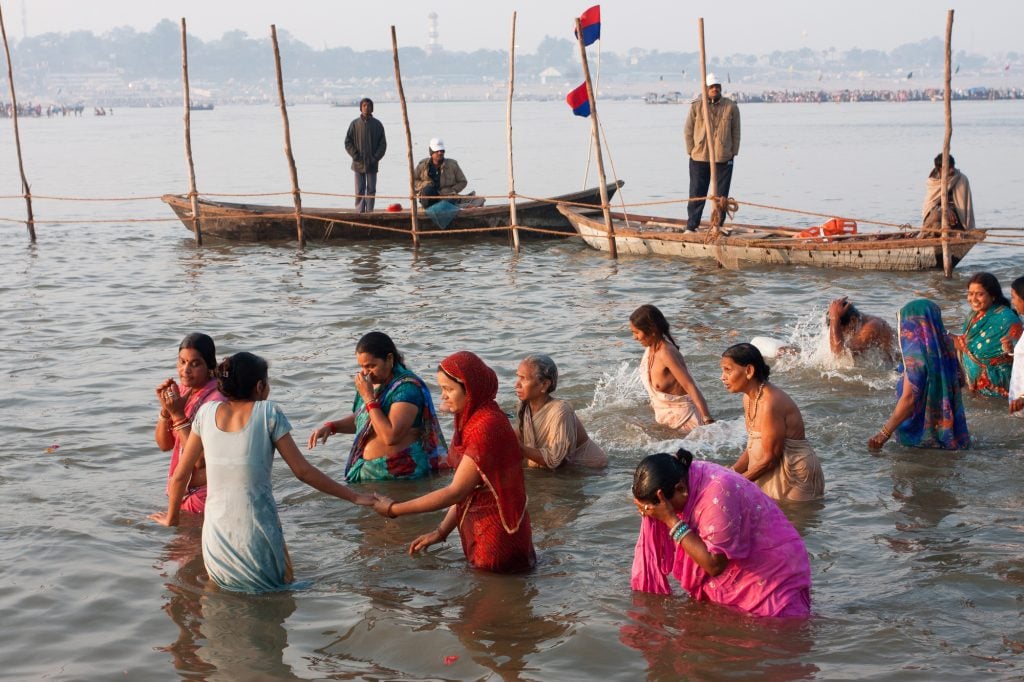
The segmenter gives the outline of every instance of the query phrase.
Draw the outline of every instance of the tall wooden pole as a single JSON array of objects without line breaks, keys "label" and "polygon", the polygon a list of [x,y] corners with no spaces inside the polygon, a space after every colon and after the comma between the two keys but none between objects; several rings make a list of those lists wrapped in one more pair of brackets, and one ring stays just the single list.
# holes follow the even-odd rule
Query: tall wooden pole
[{"label": "tall wooden pole", "polygon": [[599,189],[603,215],[609,242],[609,252],[611,257],[617,259],[617,247],[614,234],[614,227],[611,219],[606,179],[603,163],[603,158],[599,132],[597,106],[589,69],[583,34],[579,17],[575,21],[575,28],[579,46],[590,108],[590,116],[592,128],[592,138],[594,143],[595,155],[599,178]]},{"label": "tall wooden pole", "polygon": [[284,91],[281,62],[276,30],[276,25],[271,25],[271,33],[275,63],[277,84],[285,138],[285,149],[291,180],[298,240],[300,248],[304,248],[306,243],[303,229],[302,220],[301,196],[298,183],[297,170],[291,146],[289,122]]},{"label": "tall wooden pole", "polygon": [[517,211],[514,175],[513,154],[512,119],[512,108],[514,89],[514,74],[515,52],[516,24],[517,12],[514,11],[512,15],[510,48],[509,53],[509,80],[507,104],[507,132],[508,166],[509,199],[510,221],[512,228],[514,250],[519,253],[520,247],[520,239],[517,227]]},{"label": "tall wooden pole", "polygon": [[945,129],[942,158],[940,189],[941,236],[944,276],[951,279],[953,267],[949,244],[948,203],[948,185],[949,151],[952,133],[951,102],[951,40],[954,10],[950,9],[947,14],[947,20],[945,46],[945,82],[944,95]]},{"label": "tall wooden pole", "polygon": [[[711,205],[712,218],[715,214],[715,201],[717,194],[717,161],[714,146],[713,126],[710,115],[709,99],[707,82],[706,57],[704,34],[704,24],[702,16],[698,19],[699,31],[699,42],[701,73],[702,99],[702,108],[705,125],[705,137],[710,169],[710,183],[708,198]],[[711,226],[715,227],[713,219]]]},{"label": "tall wooden pole", "polygon": [[401,75],[395,25],[391,25],[391,33],[396,84],[400,102],[407,145],[407,158],[410,183],[410,202],[411,206],[410,213],[412,239],[414,248],[418,248],[419,244],[418,223],[418,209],[416,200],[414,166],[412,142],[406,100]]},{"label": "tall wooden pole", "polygon": [[183,17],[181,23],[182,76],[183,88],[184,125],[184,143],[189,183],[189,194],[192,216],[191,222],[196,246],[202,246],[202,236],[199,218],[199,208],[194,165],[192,153],[190,130],[190,89],[189,84],[186,21]]},{"label": "tall wooden pole", "polygon": [[27,212],[27,226],[31,243],[36,243],[36,237],[30,189],[24,169],[19,132],[17,105],[10,52],[1,7],[0,9],[0,34],[2,34],[4,49],[6,55],[10,97],[11,97],[12,117],[18,162],[23,194],[26,202]]}]

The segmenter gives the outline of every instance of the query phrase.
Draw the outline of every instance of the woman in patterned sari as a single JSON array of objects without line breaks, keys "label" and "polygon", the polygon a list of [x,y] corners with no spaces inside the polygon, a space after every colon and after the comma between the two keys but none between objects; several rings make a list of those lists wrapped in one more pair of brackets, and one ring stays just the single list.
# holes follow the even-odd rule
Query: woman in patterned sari
[{"label": "woman in patterned sari", "polygon": [[467,351],[459,351],[439,364],[438,381],[442,391],[442,407],[455,414],[455,429],[449,453],[449,463],[455,472],[451,483],[446,487],[408,501],[400,502],[379,495],[373,509],[388,518],[449,508],[437,529],[414,539],[408,551],[413,553],[445,539],[457,526],[466,558],[474,568],[500,573],[513,573],[529,570],[536,562],[529,516],[526,507],[527,498],[518,440],[508,418],[495,401],[498,387],[497,375],[479,357]]},{"label": "woman in patterned sari", "polygon": [[340,420],[326,422],[309,437],[308,445],[311,449],[319,442],[326,442],[328,436],[339,433],[355,433],[345,469],[346,481],[351,482],[421,478],[437,470],[445,451],[445,444],[429,390],[421,379],[405,367],[403,358],[391,338],[382,332],[370,332],[360,339],[356,347],[356,360],[362,370],[354,378],[357,394],[354,400],[351,414]]},{"label": "woman in patterned sari", "polygon": [[1012,346],[1022,335],[1021,320],[1003,294],[997,278],[990,273],[983,272],[974,274],[969,281],[967,299],[973,313],[965,323],[962,335],[952,337],[965,372],[968,390],[985,396],[1007,398],[1013,359],[1012,355],[1006,352],[1003,345],[1004,338]]},{"label": "woman in patterned sari", "polygon": [[[225,400],[218,389],[215,369],[217,365],[215,344],[211,337],[202,333],[193,333],[186,336],[179,345],[177,369],[180,384],[169,378],[156,387],[156,394],[161,407],[154,435],[157,446],[163,451],[172,450],[168,474],[168,491],[171,479],[176,471],[181,454],[191,432],[191,424],[200,406],[207,402]],[[180,509],[197,514],[204,512],[207,493],[205,460],[200,456],[187,482]]]},{"label": "woman in patterned sari", "polygon": [[894,433],[903,446],[957,450],[969,447],[969,436],[961,397],[961,379],[955,353],[950,345],[938,306],[929,300],[919,299],[906,304],[900,311],[898,321],[903,376],[899,380],[896,391],[897,403],[892,413],[875,436],[868,440],[868,448],[879,450]]}]

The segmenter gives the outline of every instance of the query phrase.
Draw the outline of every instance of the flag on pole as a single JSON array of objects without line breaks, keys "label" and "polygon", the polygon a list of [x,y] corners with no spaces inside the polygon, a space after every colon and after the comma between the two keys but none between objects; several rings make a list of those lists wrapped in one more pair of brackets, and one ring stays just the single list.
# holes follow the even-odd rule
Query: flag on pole
[{"label": "flag on pole", "polygon": [[580,28],[582,32],[584,46],[589,46],[600,38],[600,30],[601,26],[600,19],[600,5],[595,5],[584,11],[580,17]]},{"label": "flag on pole", "polygon": [[589,117],[591,109],[586,86],[585,82],[573,90],[566,96],[566,100],[575,115],[583,117]]}]

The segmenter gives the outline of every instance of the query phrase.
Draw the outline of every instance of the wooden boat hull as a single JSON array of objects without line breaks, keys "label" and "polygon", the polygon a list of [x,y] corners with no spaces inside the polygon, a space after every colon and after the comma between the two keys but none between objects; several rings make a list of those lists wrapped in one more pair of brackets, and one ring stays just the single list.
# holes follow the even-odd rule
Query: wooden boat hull
[{"label": "wooden boat hull", "polygon": [[[203,236],[235,241],[254,242],[295,240],[297,236],[294,208],[290,206],[272,206],[256,204],[224,202],[199,199],[199,217]],[[306,239],[312,241],[340,241],[381,239],[411,241],[411,214],[409,210],[390,212],[379,210],[368,213],[359,213],[352,209],[303,208],[303,230]],[[461,240],[506,237],[510,223],[510,213],[508,204],[463,208],[443,231],[420,209],[417,214],[420,234],[425,237],[456,236]],[[526,201],[517,203],[517,221],[520,226],[544,230],[550,233],[520,231],[522,239],[565,237],[575,234],[574,228],[557,208],[556,202],[568,202],[575,205],[600,206],[600,194],[598,187],[541,201]],[[169,205],[188,230],[192,231],[192,209],[187,195],[166,194],[161,199]],[[623,181],[607,185],[608,196],[612,197]]]},{"label": "wooden boat hull", "polygon": [[[616,247],[619,254],[654,255],[692,259],[713,260],[730,269],[747,265],[802,265],[815,267],[889,271],[912,271],[942,269],[942,246],[939,237],[920,238],[913,233],[868,233],[826,241],[794,238],[800,228],[759,228],[755,226],[732,226],[732,235],[710,239],[705,227],[696,232],[684,232],[685,220],[634,215],[628,216],[628,225],[624,214],[613,214]],[[604,221],[599,213],[560,206],[562,212],[589,246],[608,252],[609,243]],[[950,241],[951,263],[958,264],[976,244],[984,240],[985,234],[979,231],[958,232]]]}]

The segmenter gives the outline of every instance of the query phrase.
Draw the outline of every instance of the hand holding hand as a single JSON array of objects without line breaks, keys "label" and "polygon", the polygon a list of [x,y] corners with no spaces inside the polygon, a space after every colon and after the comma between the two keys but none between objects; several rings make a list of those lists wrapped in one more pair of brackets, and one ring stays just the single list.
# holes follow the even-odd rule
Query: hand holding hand
[{"label": "hand holding hand", "polygon": [[179,419],[184,417],[184,408],[186,400],[181,393],[177,383],[172,379],[167,379],[156,388],[156,394],[161,406],[161,411],[169,413],[174,418]]},{"label": "hand holding hand", "polygon": [[379,514],[387,518],[391,518],[389,514],[391,507],[395,502],[389,497],[374,493],[373,495],[374,499],[372,503],[373,509]]},{"label": "hand holding hand", "polygon": [[357,494],[351,503],[361,506],[372,506],[375,504],[376,498],[374,494],[367,493],[365,494]]}]

